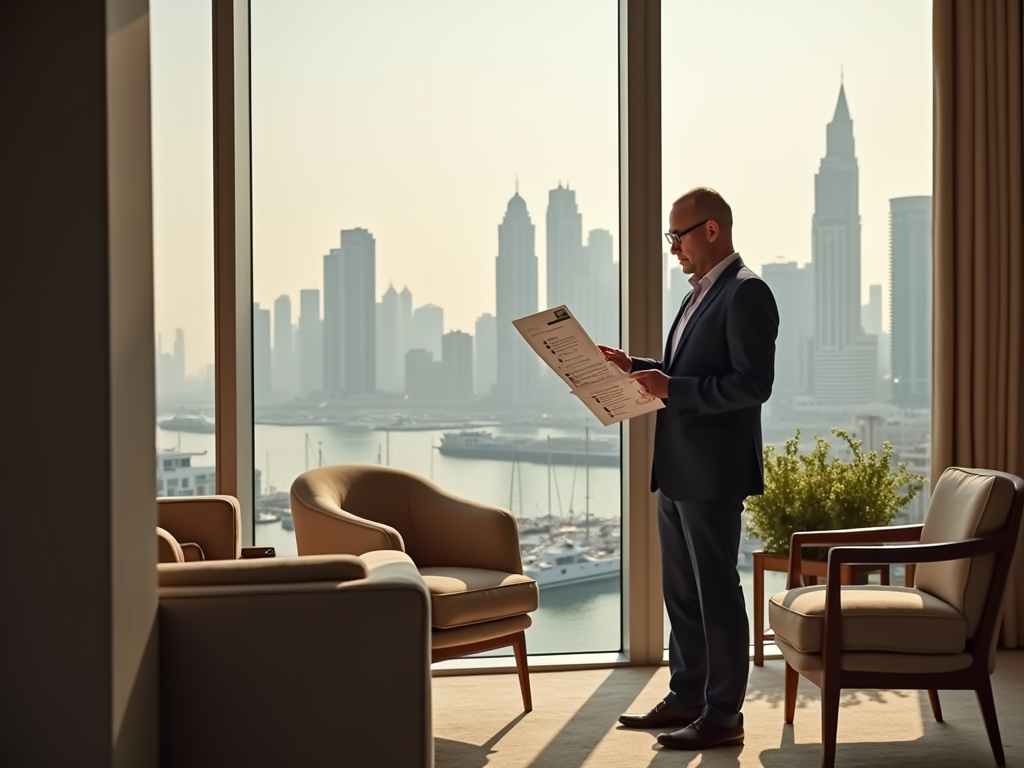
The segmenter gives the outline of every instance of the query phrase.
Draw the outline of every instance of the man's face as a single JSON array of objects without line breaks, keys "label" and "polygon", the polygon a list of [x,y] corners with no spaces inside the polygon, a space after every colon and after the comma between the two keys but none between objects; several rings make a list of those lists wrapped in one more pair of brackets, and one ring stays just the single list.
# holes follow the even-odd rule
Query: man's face
[{"label": "man's face", "polygon": [[692,274],[698,271],[703,260],[703,251],[707,241],[702,226],[693,227],[700,224],[691,204],[685,202],[671,208],[669,219],[669,232],[682,235],[679,242],[672,244],[671,249],[672,254],[676,257],[684,273]]}]

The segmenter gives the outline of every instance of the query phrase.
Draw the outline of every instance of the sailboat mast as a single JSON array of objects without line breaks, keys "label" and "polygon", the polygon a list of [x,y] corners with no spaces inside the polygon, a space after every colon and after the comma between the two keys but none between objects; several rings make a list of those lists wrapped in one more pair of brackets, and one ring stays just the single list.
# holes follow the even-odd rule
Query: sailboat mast
[{"label": "sailboat mast", "polygon": [[552,510],[551,487],[552,464],[551,457],[551,438],[549,434],[547,437],[548,458],[547,477],[547,494],[549,529],[549,533],[552,527]]},{"label": "sailboat mast", "polygon": [[512,465],[510,480],[509,503],[508,507],[515,517],[515,512],[513,504],[515,481],[516,470],[518,463],[518,454],[517,452]]},{"label": "sailboat mast", "polygon": [[589,426],[585,428],[585,487],[586,491],[585,502],[585,540],[588,544],[590,540],[589,533],[589,501],[590,497],[589,490]]}]

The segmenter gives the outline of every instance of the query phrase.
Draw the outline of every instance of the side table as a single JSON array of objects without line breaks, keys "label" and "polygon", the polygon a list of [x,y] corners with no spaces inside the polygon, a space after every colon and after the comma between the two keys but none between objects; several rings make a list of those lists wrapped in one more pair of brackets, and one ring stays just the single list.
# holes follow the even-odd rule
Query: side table
[{"label": "side table", "polygon": [[[766,631],[764,616],[764,574],[765,570],[787,573],[789,569],[789,557],[776,555],[756,550],[753,554],[753,600],[754,604],[753,627],[753,662],[755,666],[763,666],[765,641],[774,641],[774,633]],[[889,585],[889,564],[844,564],[841,569],[840,584],[847,585],[866,582],[868,574],[878,571],[882,585]],[[819,578],[824,579],[827,574],[827,562],[806,560],[803,560],[803,574],[805,586],[815,584]],[[908,578],[913,578],[908,571]]]}]

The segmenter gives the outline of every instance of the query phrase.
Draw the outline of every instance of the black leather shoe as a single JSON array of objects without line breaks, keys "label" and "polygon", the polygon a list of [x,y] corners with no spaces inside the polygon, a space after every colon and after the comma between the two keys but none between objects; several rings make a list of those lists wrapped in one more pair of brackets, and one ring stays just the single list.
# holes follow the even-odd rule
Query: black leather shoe
[{"label": "black leather shoe", "polygon": [[676,749],[699,751],[719,746],[738,746],[743,744],[744,738],[744,730],[742,725],[730,727],[724,727],[710,722],[699,717],[690,725],[672,733],[661,733],[656,740],[662,745],[669,748]]},{"label": "black leather shoe", "polygon": [[646,714],[623,714],[618,718],[618,722],[627,727],[643,729],[650,728],[677,727],[685,727],[697,720],[702,715],[702,709],[678,709],[668,705],[664,700],[659,703]]}]

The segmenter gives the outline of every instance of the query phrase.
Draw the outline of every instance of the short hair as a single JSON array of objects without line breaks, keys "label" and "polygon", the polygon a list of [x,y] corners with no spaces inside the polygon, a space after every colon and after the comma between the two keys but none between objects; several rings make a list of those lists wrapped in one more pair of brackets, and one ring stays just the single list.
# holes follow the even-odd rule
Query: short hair
[{"label": "short hair", "polygon": [[726,231],[731,231],[733,223],[732,210],[720,193],[709,187],[695,187],[682,195],[673,203],[673,207],[685,202],[691,202],[698,217],[713,220]]}]

